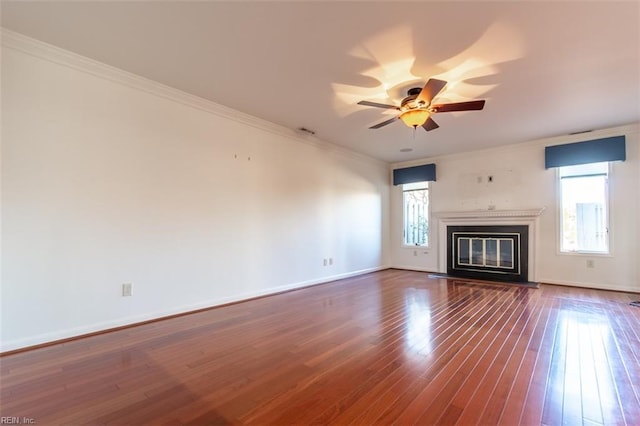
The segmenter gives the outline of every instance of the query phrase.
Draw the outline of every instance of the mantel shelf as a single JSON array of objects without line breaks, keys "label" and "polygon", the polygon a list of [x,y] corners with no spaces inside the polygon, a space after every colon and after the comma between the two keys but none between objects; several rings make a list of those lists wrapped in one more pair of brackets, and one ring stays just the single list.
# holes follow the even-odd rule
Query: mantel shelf
[{"label": "mantel shelf", "polygon": [[511,218],[517,217],[524,218],[528,217],[530,218],[539,216],[544,212],[545,208],[519,210],[485,210],[463,211],[455,211],[433,212],[433,215],[441,219],[475,218],[494,218],[498,217]]}]

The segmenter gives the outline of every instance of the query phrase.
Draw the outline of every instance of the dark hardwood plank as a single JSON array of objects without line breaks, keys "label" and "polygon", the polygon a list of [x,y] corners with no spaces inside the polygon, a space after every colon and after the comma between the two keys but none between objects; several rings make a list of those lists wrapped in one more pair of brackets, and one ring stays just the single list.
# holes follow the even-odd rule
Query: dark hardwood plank
[{"label": "dark hardwood plank", "polygon": [[0,415],[32,418],[39,424],[275,424],[505,424],[635,424],[640,416],[640,309],[627,304],[640,296],[626,293],[543,285],[539,289],[432,277],[428,273],[388,270],[181,316],[0,357]]}]

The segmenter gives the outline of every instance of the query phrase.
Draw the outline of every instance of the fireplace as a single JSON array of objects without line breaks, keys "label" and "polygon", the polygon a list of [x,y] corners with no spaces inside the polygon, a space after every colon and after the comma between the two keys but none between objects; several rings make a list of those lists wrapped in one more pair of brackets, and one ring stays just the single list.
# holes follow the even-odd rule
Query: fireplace
[{"label": "fireplace", "polygon": [[447,226],[447,274],[451,276],[480,279],[516,282],[528,282],[528,240],[529,230],[527,225],[509,225],[505,226]]},{"label": "fireplace", "polygon": [[[513,282],[536,282],[536,266],[539,217],[544,212],[544,208],[538,209],[514,210],[441,211],[432,213],[437,220],[438,272],[449,275],[472,278]],[[458,238],[454,247],[450,243],[454,232]],[[475,275],[478,269],[484,270],[482,277]],[[450,265],[455,267],[456,271],[450,270]]]}]

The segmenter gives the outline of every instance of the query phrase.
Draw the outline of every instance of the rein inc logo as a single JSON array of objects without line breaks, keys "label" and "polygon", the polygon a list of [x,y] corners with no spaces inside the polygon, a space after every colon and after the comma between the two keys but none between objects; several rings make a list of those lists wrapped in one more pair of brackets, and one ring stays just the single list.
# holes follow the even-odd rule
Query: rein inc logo
[{"label": "rein inc logo", "polygon": [[36,423],[34,418],[28,417],[6,416],[0,416],[0,425],[7,425],[34,424]]}]

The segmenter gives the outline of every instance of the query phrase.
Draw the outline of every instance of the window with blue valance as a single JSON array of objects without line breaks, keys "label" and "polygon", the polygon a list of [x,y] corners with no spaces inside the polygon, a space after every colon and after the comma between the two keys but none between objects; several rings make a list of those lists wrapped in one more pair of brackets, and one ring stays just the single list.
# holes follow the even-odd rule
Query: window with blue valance
[{"label": "window with blue valance", "polygon": [[557,167],[614,161],[625,161],[626,157],[625,136],[617,136],[581,142],[559,145],[545,147],[545,169]]},{"label": "window with blue valance", "polygon": [[393,170],[393,185],[398,185],[419,182],[432,181],[436,181],[436,165],[435,163]]}]

